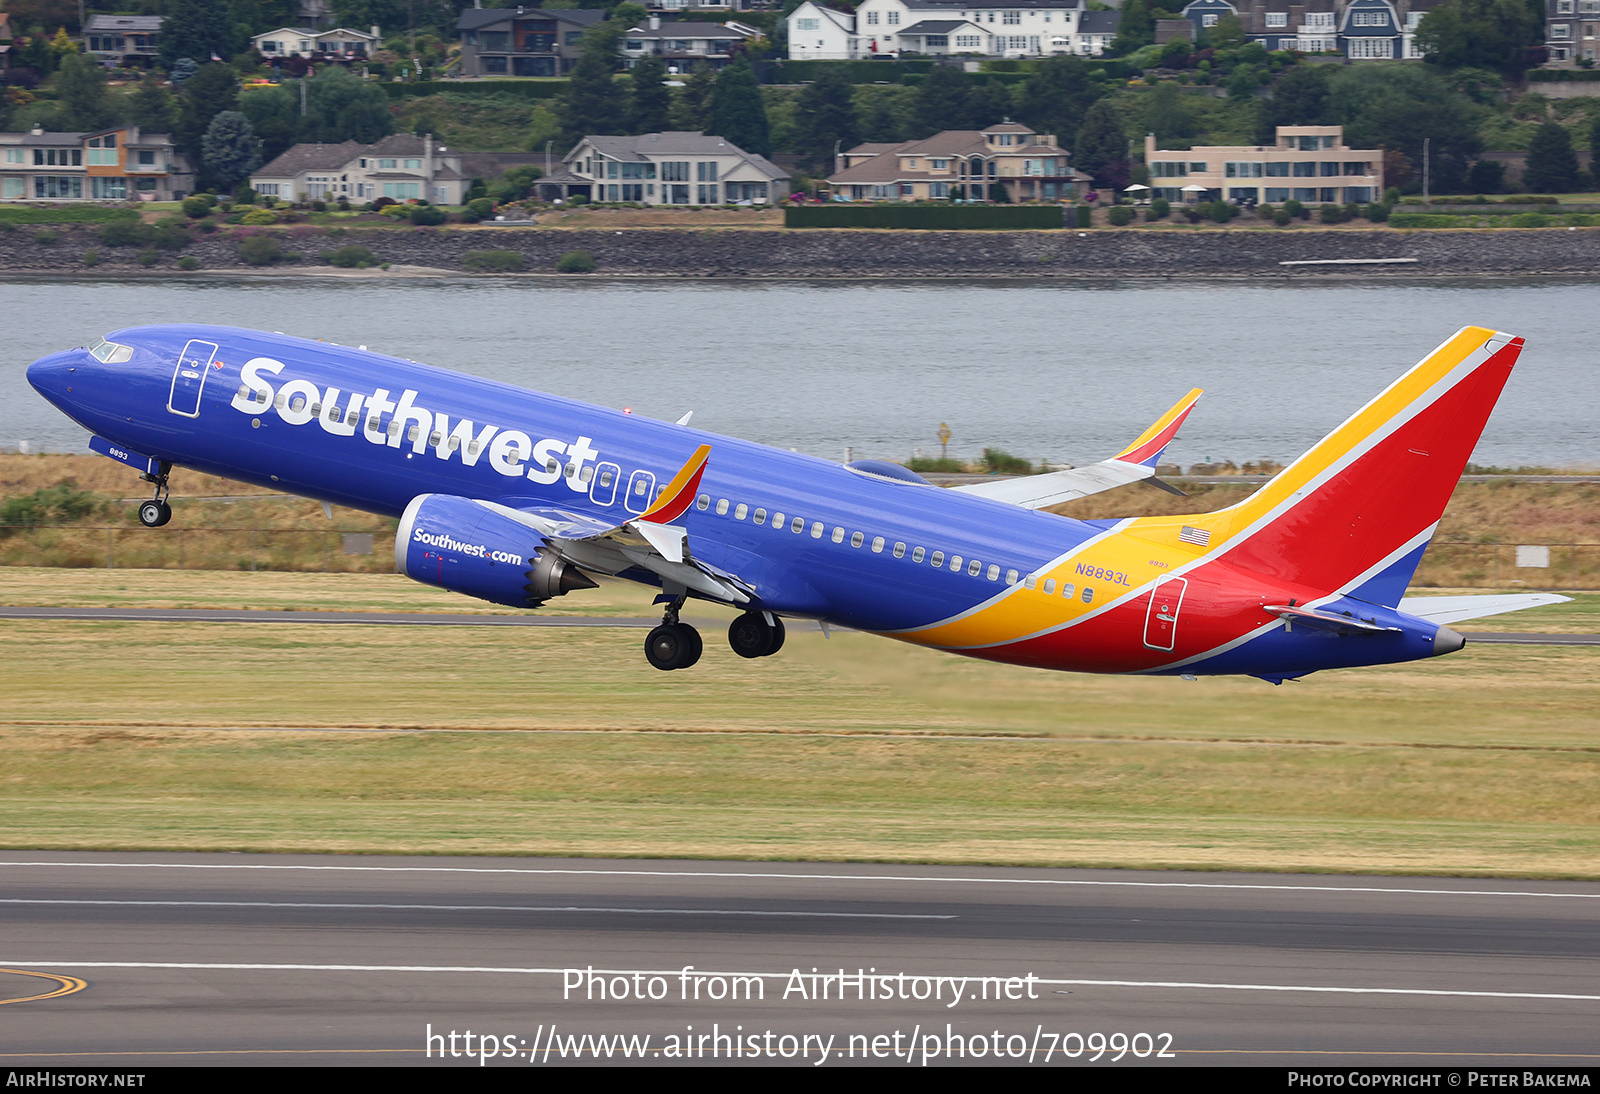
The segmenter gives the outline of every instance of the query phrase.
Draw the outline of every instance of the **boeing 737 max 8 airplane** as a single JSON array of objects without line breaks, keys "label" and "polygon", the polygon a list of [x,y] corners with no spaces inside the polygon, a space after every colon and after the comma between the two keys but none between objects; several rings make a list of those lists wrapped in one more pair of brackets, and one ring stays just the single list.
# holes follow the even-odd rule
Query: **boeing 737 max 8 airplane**
[{"label": "boeing 737 max 8 airplane", "polygon": [[91,448],[140,470],[155,488],[139,517],[152,528],[168,522],[167,473],[176,465],[397,518],[396,567],[411,578],[512,607],[533,608],[611,574],[657,588],[665,619],[646,639],[646,658],[658,669],[684,669],[699,660],[702,639],[678,614],[689,596],[745,609],[729,629],[730,646],[744,658],[774,654],[784,641],[783,616],[807,618],[976,657],[1061,670],[1182,675],[1250,674],[1276,683],[1327,668],[1402,662],[1456,651],[1465,640],[1446,623],[1566,599],[1550,595],[1401,598],[1522,347],[1522,339],[1476,327],[1458,332],[1248,499],[1216,513],[1083,521],[1044,512],[1042,508],[1153,476],[1158,461],[1201,393],[1191,392],[1117,456],[1089,467],[951,489],[936,488],[901,466],[871,460],[842,465],[668,423],[329,343],[233,328],[173,325],[128,329],[33,363],[27,379],[47,399],[93,434]]}]

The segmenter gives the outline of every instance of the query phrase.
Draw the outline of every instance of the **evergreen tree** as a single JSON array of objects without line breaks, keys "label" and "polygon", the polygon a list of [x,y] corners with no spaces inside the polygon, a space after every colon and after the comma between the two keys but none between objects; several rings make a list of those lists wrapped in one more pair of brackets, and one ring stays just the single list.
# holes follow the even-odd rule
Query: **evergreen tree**
[{"label": "evergreen tree", "polygon": [[261,153],[264,161],[269,163],[295,143],[295,134],[300,123],[298,85],[292,81],[279,86],[255,90],[241,99],[238,109],[245,114],[261,144]]},{"label": "evergreen tree", "polygon": [[219,187],[231,190],[238,183],[248,178],[250,174],[261,162],[253,129],[245,115],[236,111],[223,111],[215,116],[207,129],[202,142],[204,167],[208,175]]},{"label": "evergreen tree", "polygon": [[226,5],[210,0],[168,0],[161,34],[158,38],[160,62],[169,70],[181,58],[188,58],[203,66],[214,56],[225,58],[233,56],[233,32]]},{"label": "evergreen tree", "polygon": [[1122,56],[1154,42],[1154,19],[1146,0],[1127,0],[1122,6],[1118,33],[1111,46],[1112,51]]},{"label": "evergreen tree", "polygon": [[1600,114],[1593,119],[1589,132],[1590,173],[1596,180],[1600,180]]},{"label": "evergreen tree", "polygon": [[1536,132],[1530,145],[1523,176],[1523,184],[1530,191],[1536,193],[1567,193],[1578,189],[1579,165],[1566,128],[1553,121],[1544,123]]},{"label": "evergreen tree", "polygon": [[876,143],[900,143],[904,138],[903,122],[891,89],[881,89],[869,87],[863,89],[863,93],[870,95],[870,101],[865,110],[860,112],[861,122],[861,136],[864,141]]},{"label": "evergreen tree", "polygon": [[711,127],[711,102],[717,78],[705,61],[696,63],[684,87],[679,90],[670,112],[670,119],[674,130],[689,132],[704,132]]},{"label": "evergreen tree", "polygon": [[998,81],[990,81],[976,86],[967,98],[965,121],[961,128],[972,129],[982,129],[1009,119],[1014,110],[1014,102],[1008,85]]},{"label": "evergreen tree", "polygon": [[1171,81],[1161,81],[1146,95],[1144,103],[1144,131],[1155,134],[1158,145],[1167,145],[1173,142],[1186,141],[1194,136],[1196,126],[1193,112],[1178,84]]},{"label": "evergreen tree", "polygon": [[179,99],[179,117],[174,136],[180,150],[194,163],[203,167],[203,138],[213,119],[220,113],[237,109],[239,80],[230,65],[210,63],[200,67],[192,78],[186,81]]},{"label": "evergreen tree", "polygon": [[1096,184],[1118,190],[1127,185],[1129,174],[1127,154],[1127,139],[1119,117],[1108,101],[1103,99],[1093,104],[1086,113],[1084,122],[1077,135],[1073,160],[1073,167],[1092,176]]},{"label": "evergreen tree", "polygon": [[922,139],[942,131],[954,128],[966,118],[970,84],[965,73],[959,66],[935,64],[918,87],[913,111],[914,139]]},{"label": "evergreen tree", "polygon": [[711,128],[706,131],[720,136],[746,152],[767,156],[772,150],[770,128],[759,86],[748,60],[741,55],[734,63],[728,66],[717,76],[711,104]]},{"label": "evergreen tree", "polygon": [[861,136],[854,100],[854,89],[839,70],[829,66],[801,92],[796,109],[798,129],[794,142],[795,151],[804,156],[812,168],[821,168],[828,172],[833,171],[835,146],[846,151],[861,142]]},{"label": "evergreen tree", "polygon": [[1519,80],[1531,63],[1539,63],[1529,54],[1543,44],[1545,31],[1545,6],[1543,0],[1446,0],[1426,13],[1417,31],[1415,42],[1428,63],[1450,69],[1472,67],[1496,69],[1510,79]]},{"label": "evergreen tree", "polygon": [[137,89],[128,96],[129,111],[128,122],[139,127],[143,133],[171,133],[176,125],[176,113],[173,97],[163,86],[159,78],[153,72],[146,75]]},{"label": "evergreen tree", "polygon": [[387,96],[378,85],[363,80],[348,70],[338,66],[328,66],[309,81],[306,90],[306,112],[296,129],[295,141],[333,143],[349,140],[370,144],[394,132],[394,123]]},{"label": "evergreen tree", "polygon": [[1022,121],[1039,133],[1054,134],[1062,147],[1070,146],[1088,108],[1104,94],[1102,87],[1090,78],[1089,64],[1081,58],[1056,56],[1043,61],[1023,86],[1021,98],[1017,111]]},{"label": "evergreen tree", "polygon": [[119,114],[107,97],[104,70],[92,59],[75,51],[64,56],[54,80],[54,88],[60,105],[55,124],[68,131],[94,130],[116,123]]},{"label": "evergreen tree", "polygon": [[1263,103],[1258,118],[1256,144],[1271,145],[1276,143],[1276,127],[1282,125],[1311,125],[1332,124],[1327,66],[1300,64],[1291,67],[1273,84],[1270,98]]},{"label": "evergreen tree", "polygon": [[630,112],[630,131],[635,134],[661,132],[670,129],[671,91],[665,84],[667,75],[665,63],[653,54],[639,59],[631,71]]},{"label": "evergreen tree", "polygon": [[563,126],[561,140],[569,149],[587,135],[621,135],[626,128],[628,109],[625,92],[615,80],[620,40],[626,29],[617,21],[605,20],[585,31],[580,59],[574,67],[562,103]]}]

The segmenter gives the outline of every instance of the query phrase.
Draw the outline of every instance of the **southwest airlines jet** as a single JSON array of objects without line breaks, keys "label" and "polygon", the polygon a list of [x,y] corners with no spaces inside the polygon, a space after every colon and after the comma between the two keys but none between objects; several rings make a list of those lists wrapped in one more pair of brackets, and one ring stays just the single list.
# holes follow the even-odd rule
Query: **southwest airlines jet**
[{"label": "southwest airlines jet", "polygon": [[701,656],[701,636],[678,616],[689,596],[744,609],[728,630],[731,649],[747,659],[774,654],[784,642],[784,616],[811,619],[975,657],[1058,670],[1179,675],[1248,674],[1276,683],[1323,669],[1402,662],[1458,651],[1466,640],[1445,623],[1566,599],[1549,595],[1401,598],[1524,343],[1486,328],[1464,328],[1245,501],[1211,514],[1080,521],[1042,508],[1140,480],[1153,480],[1157,462],[1201,394],[1193,390],[1117,456],[1086,468],[942,490],[894,463],[862,460],[847,466],[658,421],[331,343],[233,328],[168,324],[115,331],[90,346],[48,356],[29,366],[28,380],[44,397],[93,434],[91,448],[140,470],[155,489],[139,516],[151,528],[168,523],[167,476],[176,465],[397,518],[396,567],[412,579],[525,610],[613,575],[656,588],[665,618],[646,638],[645,657],[659,670],[688,668]]}]

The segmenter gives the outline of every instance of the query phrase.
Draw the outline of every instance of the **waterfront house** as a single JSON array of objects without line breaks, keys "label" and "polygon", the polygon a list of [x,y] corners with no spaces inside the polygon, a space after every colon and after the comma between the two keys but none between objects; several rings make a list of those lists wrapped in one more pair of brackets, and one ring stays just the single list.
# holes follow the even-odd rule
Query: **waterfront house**
[{"label": "waterfront house", "polygon": [[671,73],[686,73],[702,61],[716,71],[730,63],[735,46],[760,36],[759,28],[732,21],[725,23],[674,21],[664,21],[652,15],[644,25],[628,29],[622,47],[625,66],[631,68],[642,56],[653,55],[662,59]]},{"label": "waterfront house", "polygon": [[111,63],[124,67],[149,66],[157,56],[160,31],[164,20],[162,16],[138,15],[94,14],[87,19],[82,36],[86,52],[99,61]]},{"label": "waterfront house", "polygon": [[381,43],[380,30],[375,24],[366,32],[341,27],[325,30],[284,27],[258,34],[252,37],[253,46],[269,63],[290,57],[334,56],[349,59],[365,59],[378,49]]},{"label": "waterfront house", "polygon": [[861,144],[840,155],[837,170],[827,180],[835,201],[883,201],[956,200],[1065,201],[1078,199],[1087,191],[1089,177],[1069,167],[1069,153],[1057,145],[1054,135],[1037,133],[1028,127],[1007,121],[979,131],[945,131],[925,139],[894,144]]},{"label": "waterfront house", "polygon": [[46,201],[179,200],[193,191],[195,170],[178,150],[170,135],[142,132],[138,126],[124,125],[91,132],[47,132],[37,128],[29,132],[0,133],[0,200]]},{"label": "waterfront house", "polygon": [[1054,55],[1098,56],[1115,36],[1120,12],[1088,12],[1085,0],[1012,0],[993,8],[975,8],[961,0],[863,0],[853,14],[825,7],[815,0],[806,0],[788,18],[791,59],[855,60],[894,56],[1048,57]]},{"label": "waterfront house", "polygon": [[297,144],[252,174],[250,185],[260,194],[289,201],[312,200],[366,202],[385,196],[396,201],[426,200],[435,204],[462,205],[471,181],[463,175],[460,154],[435,141],[432,137],[395,134],[366,146],[350,140],[336,145]]},{"label": "waterfront house", "polygon": [[1190,202],[1225,200],[1246,204],[1279,203],[1293,199],[1304,204],[1365,203],[1380,199],[1383,191],[1383,153],[1381,149],[1352,149],[1343,143],[1342,126],[1278,126],[1272,146],[1196,146],[1186,150],[1159,150],[1154,135],[1146,135],[1145,156],[1154,197]]},{"label": "waterfront house", "polygon": [[768,204],[782,199],[788,192],[789,174],[761,156],[743,151],[723,138],[698,132],[667,132],[627,136],[588,135],[562,159],[563,171],[538,183],[540,196],[548,200],[582,195],[596,201],[667,205]]},{"label": "waterfront house", "polygon": [[580,56],[583,33],[606,17],[605,9],[553,9],[522,7],[494,9],[469,9],[461,12],[457,25],[461,37],[460,74],[468,77],[494,76],[553,77],[568,75]]}]

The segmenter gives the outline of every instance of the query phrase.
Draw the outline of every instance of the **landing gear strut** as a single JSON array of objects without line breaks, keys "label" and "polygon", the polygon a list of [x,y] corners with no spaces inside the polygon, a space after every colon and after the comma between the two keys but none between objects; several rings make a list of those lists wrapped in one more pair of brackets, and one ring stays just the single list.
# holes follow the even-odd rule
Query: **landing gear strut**
[{"label": "landing gear strut", "polygon": [[679,622],[678,614],[685,598],[679,597],[669,602],[664,614],[662,624],[650,631],[645,643],[646,658],[653,667],[665,671],[691,667],[699,660],[704,645],[698,631],[690,625]]},{"label": "landing gear strut", "polygon": [[728,633],[729,644],[735,653],[742,657],[750,659],[774,655],[782,648],[785,637],[785,629],[781,619],[769,613],[750,611],[736,618],[730,625]]},{"label": "landing gear strut", "polygon": [[143,480],[155,484],[155,495],[152,499],[141,504],[138,510],[138,518],[145,527],[159,527],[168,523],[172,515],[170,504],[167,499],[169,491],[168,478],[171,467],[170,463],[163,461],[159,464],[158,474],[154,475],[147,473],[142,476]]}]

